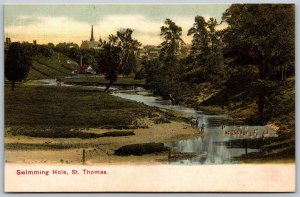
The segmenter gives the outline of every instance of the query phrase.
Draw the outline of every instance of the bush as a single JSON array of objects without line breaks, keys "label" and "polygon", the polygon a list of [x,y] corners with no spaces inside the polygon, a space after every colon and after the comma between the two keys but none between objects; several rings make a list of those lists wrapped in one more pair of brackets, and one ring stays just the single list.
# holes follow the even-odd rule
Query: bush
[{"label": "bush", "polygon": [[136,144],[128,145],[118,148],[120,149],[115,150],[115,154],[119,156],[137,155],[141,155],[153,153],[158,152],[167,151],[168,149],[169,148],[165,147],[163,143],[146,143],[144,144]]}]

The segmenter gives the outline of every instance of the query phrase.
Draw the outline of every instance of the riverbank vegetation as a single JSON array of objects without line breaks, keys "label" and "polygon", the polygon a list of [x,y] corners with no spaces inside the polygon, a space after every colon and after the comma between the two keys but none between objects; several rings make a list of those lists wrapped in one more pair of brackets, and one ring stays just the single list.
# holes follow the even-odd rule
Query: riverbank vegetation
[{"label": "riverbank vegetation", "polygon": [[234,117],[239,118],[249,124],[265,124],[270,121],[280,124],[282,129],[288,132],[294,132],[295,92],[295,53],[294,45],[295,33],[294,6],[290,5],[232,5],[223,15],[222,22],[229,26],[222,30],[216,30],[219,24],[213,17],[208,20],[201,16],[196,16],[194,26],[188,30],[188,35],[192,36],[192,44],[190,52],[185,58],[180,55],[180,49],[184,44],[181,39],[182,29],[169,19],[166,20],[166,25],[161,28],[161,35],[164,40],[159,58],[150,60],[144,62],[146,74],[146,86],[155,93],[171,100],[176,104],[184,104],[201,109],[207,109],[213,112],[220,111],[227,111]]},{"label": "riverbank vegetation", "polygon": [[[182,56],[180,50],[184,45],[181,38],[183,30],[168,18],[165,22],[165,26],[161,27],[161,35],[164,40],[161,44],[160,58],[148,60],[144,62],[146,74],[146,86],[156,94],[160,95],[176,104],[188,105],[210,113],[227,112],[230,116],[247,124],[262,125],[272,122],[280,127],[278,131],[279,139],[284,141],[288,139],[294,141],[295,129],[295,22],[295,9],[293,5],[241,5],[231,5],[225,12],[221,22],[217,22],[215,18],[206,19],[201,16],[196,16],[193,26],[188,30],[188,35],[192,36],[192,45],[188,56]],[[216,29],[222,23],[228,26],[221,30]],[[275,142],[267,145],[278,150]]]}]

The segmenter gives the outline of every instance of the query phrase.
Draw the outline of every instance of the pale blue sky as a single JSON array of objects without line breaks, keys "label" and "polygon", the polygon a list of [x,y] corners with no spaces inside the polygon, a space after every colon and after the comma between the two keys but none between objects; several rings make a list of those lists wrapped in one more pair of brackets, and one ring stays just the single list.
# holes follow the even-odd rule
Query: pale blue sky
[{"label": "pale blue sky", "polygon": [[105,39],[109,34],[114,33],[121,28],[134,28],[134,36],[144,44],[158,44],[162,41],[159,35],[161,26],[166,18],[170,18],[177,24],[183,28],[183,38],[188,44],[191,38],[186,36],[187,30],[193,25],[195,15],[205,16],[205,18],[214,17],[220,22],[223,12],[231,5],[227,4],[148,4],[144,5],[140,4],[97,4],[95,5],[5,5],[4,14],[5,36],[10,36],[12,40],[25,41],[31,41],[35,39],[40,43],[46,43],[51,42],[55,43],[62,42],[75,42],[80,44],[82,40],[89,40],[90,32],[90,25],[94,25],[95,38],[98,40],[101,37]]}]

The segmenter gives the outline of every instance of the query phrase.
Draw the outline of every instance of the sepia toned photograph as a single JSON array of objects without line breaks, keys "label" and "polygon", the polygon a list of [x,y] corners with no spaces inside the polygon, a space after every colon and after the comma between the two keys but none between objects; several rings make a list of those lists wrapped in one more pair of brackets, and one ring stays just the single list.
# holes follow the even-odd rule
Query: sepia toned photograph
[{"label": "sepia toned photograph", "polygon": [[[4,4],[4,11],[4,156],[5,192],[129,192],[139,191],[162,192],[291,192],[295,190],[295,4],[58,4]],[[221,178],[220,182],[202,181],[214,173],[221,172],[212,178]],[[230,179],[236,184],[224,185]],[[109,183],[120,185],[115,187]]]}]

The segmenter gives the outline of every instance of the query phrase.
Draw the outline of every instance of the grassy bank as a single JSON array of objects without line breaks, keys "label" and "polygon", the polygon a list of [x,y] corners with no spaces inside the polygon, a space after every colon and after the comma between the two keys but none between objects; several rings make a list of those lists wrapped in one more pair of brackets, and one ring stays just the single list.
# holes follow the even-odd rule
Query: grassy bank
[{"label": "grassy bank", "polygon": [[[82,85],[106,85],[110,82],[108,81],[107,81],[103,75],[80,75],[82,76],[78,76],[70,78],[63,78],[62,80],[64,83]],[[133,86],[142,86],[145,84],[145,80],[136,80],[132,77],[118,77],[118,79],[114,84],[114,85]]]},{"label": "grassy bank", "polygon": [[[273,88],[271,96],[266,97],[264,113],[265,119],[259,119],[257,115],[258,108],[257,105],[257,96],[249,95],[246,90],[228,89],[222,87],[217,90],[211,86],[211,92],[215,92],[217,93],[209,97],[207,93],[202,95],[203,99],[198,107],[199,103],[195,104],[198,109],[208,114],[213,114],[226,112],[234,122],[241,124],[256,125],[265,125],[271,123],[275,125],[279,128],[277,132],[279,137],[275,139],[265,140],[250,140],[248,146],[258,147],[262,150],[257,153],[251,153],[246,157],[245,155],[236,159],[241,162],[267,162],[288,160],[292,162],[295,158],[295,77],[290,77],[286,81],[278,82],[277,86]],[[231,146],[235,145],[242,148],[244,145],[237,141],[235,142],[230,142]]]},{"label": "grassy bank", "polygon": [[32,62],[32,66],[30,70],[28,75],[27,80],[46,79],[62,78],[71,74],[72,71],[77,67],[78,67],[78,63],[77,63],[68,57],[59,52],[54,52],[50,57],[46,57],[41,55],[36,56],[33,60]]},{"label": "grassy bank", "polygon": [[77,87],[62,87],[40,86],[30,86],[20,85],[14,91],[10,91],[9,87],[5,87],[5,126],[9,132],[15,135],[31,133],[40,137],[45,133],[52,133],[56,135],[58,132],[73,135],[76,129],[91,128],[115,128],[117,129],[134,128],[138,126],[133,123],[135,119],[150,117],[154,116],[153,110],[150,108],[138,103],[126,100],[113,96],[107,94],[95,89],[85,89]]}]

